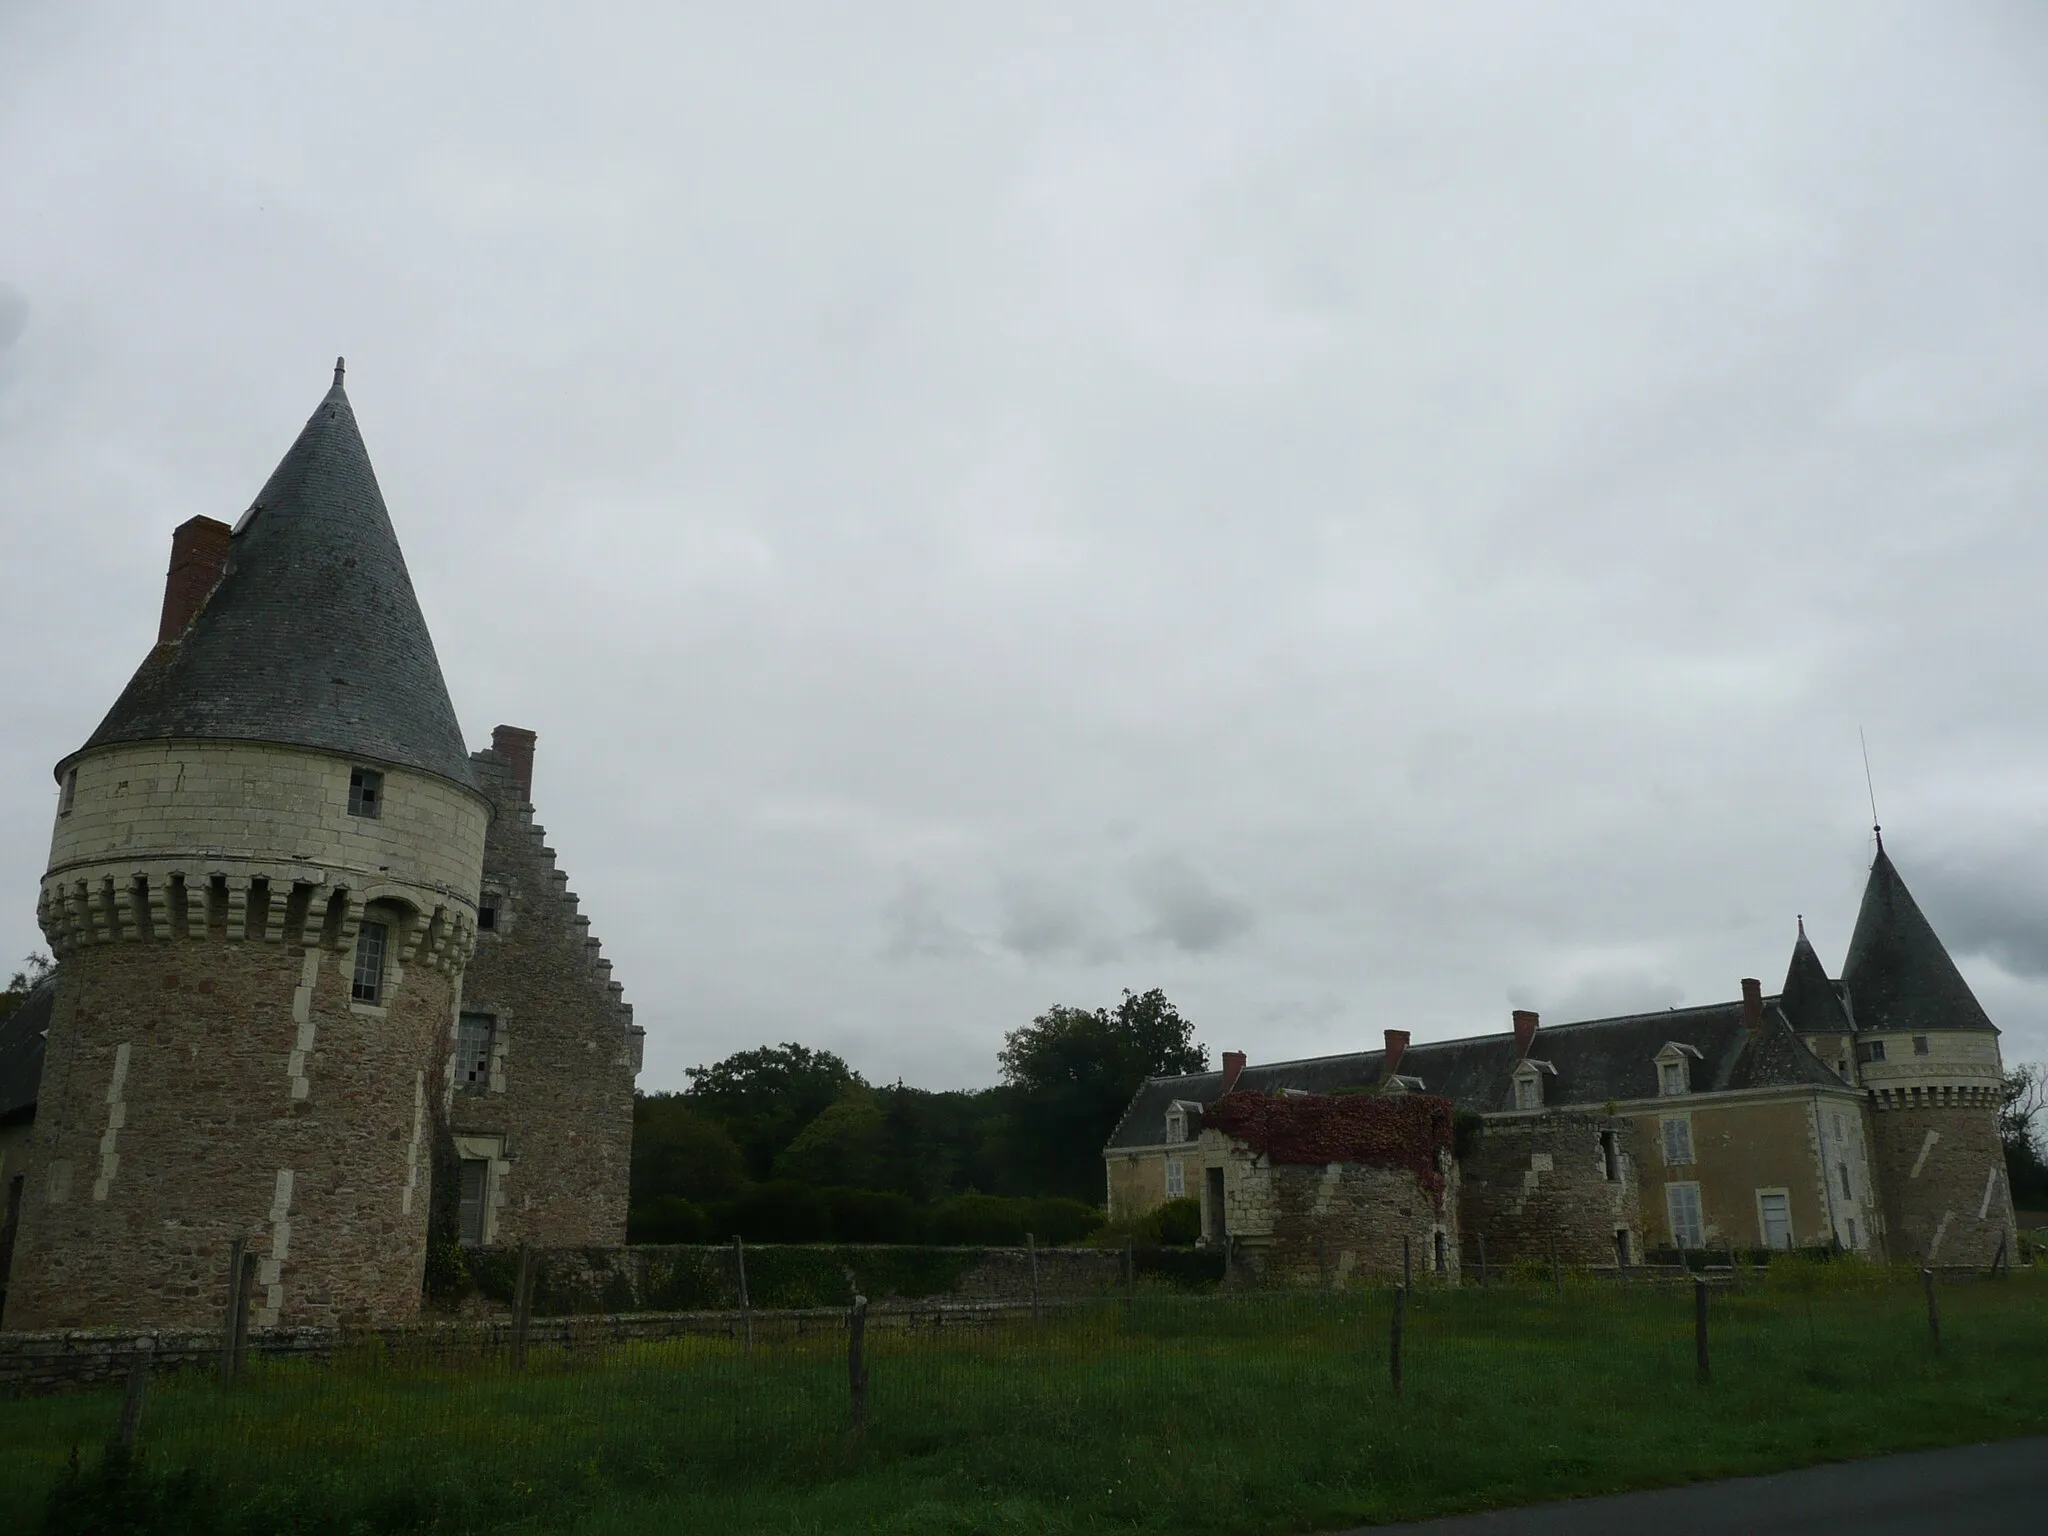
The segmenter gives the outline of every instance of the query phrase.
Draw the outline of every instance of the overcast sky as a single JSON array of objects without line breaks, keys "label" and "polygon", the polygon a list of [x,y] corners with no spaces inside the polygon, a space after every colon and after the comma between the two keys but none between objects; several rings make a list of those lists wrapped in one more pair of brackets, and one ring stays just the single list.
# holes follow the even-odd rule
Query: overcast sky
[{"label": "overcast sky", "polygon": [[32,4],[0,3],[0,674],[0,956],[29,950],[55,795],[50,766],[85,739],[153,640],[171,527],[192,515],[238,516],[322,394],[338,352],[467,735],[536,729],[538,812],[649,1035],[643,1087],[680,1087],[685,1066],[778,1039],[836,1048],[870,1077],[945,1088],[993,1081],[999,1037],[1047,1006],[1163,986],[1209,1045],[1265,1060],[1505,1028],[1511,1005],[1562,1019],[1732,998],[1743,974],[1781,981],[1799,915],[1838,968],[1872,848],[1858,729],[1867,730],[1888,847],[2020,1061],[2048,1055],[2048,519],[2048,10],[2038,5],[1028,5]]}]

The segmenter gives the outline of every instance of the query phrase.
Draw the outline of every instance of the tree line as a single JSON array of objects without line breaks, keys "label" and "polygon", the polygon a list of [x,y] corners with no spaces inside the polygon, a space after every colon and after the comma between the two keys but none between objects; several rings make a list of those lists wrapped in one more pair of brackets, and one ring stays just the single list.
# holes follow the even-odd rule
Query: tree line
[{"label": "tree line", "polygon": [[629,1236],[635,1242],[717,1241],[736,1235],[755,1241],[1016,1243],[1029,1231],[1046,1242],[1075,1241],[1102,1225],[1103,1147],[1139,1085],[1149,1076],[1204,1071],[1209,1059],[1188,1021],[1157,988],[1138,995],[1127,990],[1114,1008],[1056,1006],[1004,1037],[996,1086],[948,1092],[870,1083],[836,1054],[791,1042],[748,1050],[688,1070],[683,1092],[636,1095]]}]

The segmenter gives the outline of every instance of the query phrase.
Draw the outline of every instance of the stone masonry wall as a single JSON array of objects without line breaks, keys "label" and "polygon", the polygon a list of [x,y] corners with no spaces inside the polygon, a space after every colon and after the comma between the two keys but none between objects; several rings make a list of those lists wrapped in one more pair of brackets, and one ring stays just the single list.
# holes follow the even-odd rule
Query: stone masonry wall
[{"label": "stone masonry wall", "polygon": [[1872,1147],[1887,1222],[1886,1249],[1893,1261],[1944,1264],[1989,1264],[2004,1238],[2008,1263],[2014,1258],[2016,1224],[1993,1110],[1980,1105],[1914,1104],[1878,1109],[1871,1114]]},{"label": "stone masonry wall", "polygon": [[217,1325],[227,1296],[229,1244],[241,1235],[259,1262],[250,1321],[258,1327],[389,1322],[417,1313],[426,1237],[426,1114],[455,993],[453,965],[390,961],[383,1007],[350,1001],[351,933],[305,944],[243,940],[206,930],[203,937],[135,938],[81,945],[63,958],[29,1163],[29,1178],[6,1318],[12,1328]]},{"label": "stone masonry wall", "polygon": [[[1643,1253],[1633,1123],[1623,1117],[1565,1111],[1489,1116],[1477,1142],[1462,1161],[1462,1228],[1471,1255],[1480,1236],[1486,1238],[1488,1263],[1508,1263],[1520,1258],[1548,1261],[1553,1249],[1564,1264],[1610,1266],[1617,1261],[1616,1229],[1629,1231],[1631,1254]],[[1602,1134],[1613,1136],[1616,1177],[1609,1178]]]},{"label": "stone masonry wall", "polygon": [[473,755],[476,777],[497,810],[484,848],[484,900],[495,907],[495,927],[480,934],[466,973],[463,1009],[495,1018],[494,1057],[488,1083],[454,1092],[448,1120],[457,1137],[501,1138],[504,1154],[493,1173],[487,1243],[604,1246],[624,1243],[629,1192],[633,1086],[639,1062],[639,1033],[606,960],[534,816],[529,798],[532,736],[500,726],[493,748]]}]

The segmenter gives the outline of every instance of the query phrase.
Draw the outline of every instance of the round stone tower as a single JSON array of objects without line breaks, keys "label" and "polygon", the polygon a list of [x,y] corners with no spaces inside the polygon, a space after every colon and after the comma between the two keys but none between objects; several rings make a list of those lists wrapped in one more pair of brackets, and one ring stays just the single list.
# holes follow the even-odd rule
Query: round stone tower
[{"label": "round stone tower", "polygon": [[1856,1080],[1870,1093],[1873,1156],[1885,1214],[1887,1251],[1893,1260],[1933,1264],[1988,1264],[2003,1248],[2008,1263],[2014,1258],[2015,1221],[1996,1118],[2002,1066],[1996,1031],[1884,851],[1880,838],[1842,974],[1853,1030]]},{"label": "round stone tower", "polygon": [[87,743],[56,766],[61,798],[38,917],[60,966],[6,1317],[9,1328],[220,1324],[236,1239],[256,1261],[249,1316],[255,1327],[388,1320],[416,1312],[425,1253],[433,1125],[474,926],[489,804],[475,787],[454,710],[337,367],[333,387],[236,527],[196,518],[176,531],[159,641]]}]

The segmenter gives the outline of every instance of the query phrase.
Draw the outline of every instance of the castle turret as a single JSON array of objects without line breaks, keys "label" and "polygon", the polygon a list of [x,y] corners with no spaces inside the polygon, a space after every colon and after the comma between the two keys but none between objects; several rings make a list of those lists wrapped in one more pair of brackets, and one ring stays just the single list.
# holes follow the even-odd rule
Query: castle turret
[{"label": "castle turret", "polygon": [[1874,1155],[1884,1198],[1888,1249],[1893,1258],[1931,1263],[1984,1264],[1994,1259],[2002,1242],[2011,1258],[2015,1223],[1996,1120],[2001,1071],[1997,1033],[1879,842],[1842,973],[1853,1030],[1856,1079],[1871,1095]]},{"label": "castle turret", "polygon": [[426,1242],[432,1131],[474,928],[489,804],[478,791],[436,656],[337,367],[334,384],[233,532],[206,518],[178,529],[158,642],[86,745],[56,765],[61,802],[37,911],[60,968],[8,1307],[10,1327],[219,1323],[235,1240],[255,1259],[250,1319],[258,1326],[385,1320],[416,1311]]}]

